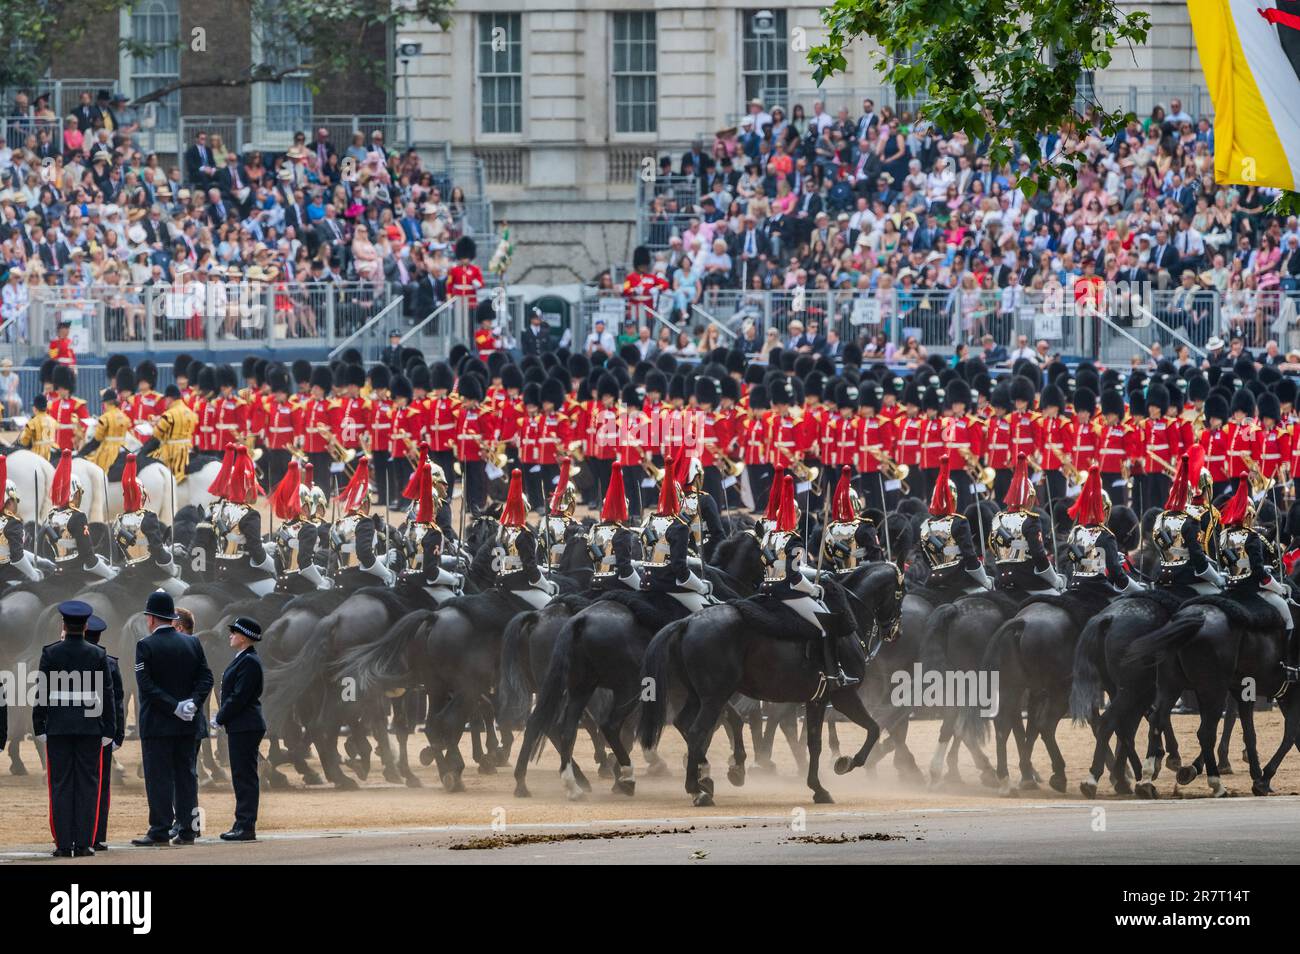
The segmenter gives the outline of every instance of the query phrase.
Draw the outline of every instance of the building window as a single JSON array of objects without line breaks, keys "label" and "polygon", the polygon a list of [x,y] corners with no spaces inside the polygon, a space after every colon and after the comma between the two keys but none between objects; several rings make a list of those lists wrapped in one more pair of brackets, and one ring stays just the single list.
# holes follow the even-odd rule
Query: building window
[{"label": "building window", "polygon": [[650,11],[615,13],[613,21],[613,68],[615,103],[615,131],[619,133],[654,133],[657,129],[657,49],[655,12]]},{"label": "building window", "polygon": [[521,16],[517,14],[479,14],[478,19],[478,73],[481,96],[481,127],[483,133],[520,133],[522,129],[522,69]]},{"label": "building window", "polygon": [[[131,78],[133,98],[138,98],[163,86],[177,82],[179,78],[179,0],[142,0],[132,7],[130,13],[130,33],[132,41],[144,47],[131,57]],[[180,93],[175,90],[155,105],[158,128],[175,129],[179,119]]]},{"label": "building window", "polygon": [[[290,132],[304,130],[310,125],[313,106],[312,94],[307,84],[307,72],[292,74],[275,83],[265,84],[265,118],[267,131]],[[263,21],[258,38],[261,61],[277,72],[310,61],[310,49],[279,24],[284,13],[279,9],[279,0],[265,0],[263,7]]]},{"label": "building window", "polygon": [[788,95],[788,36],[786,10],[742,10],[743,26],[743,65],[744,93],[746,102],[759,98],[767,111],[777,104],[785,108]]}]

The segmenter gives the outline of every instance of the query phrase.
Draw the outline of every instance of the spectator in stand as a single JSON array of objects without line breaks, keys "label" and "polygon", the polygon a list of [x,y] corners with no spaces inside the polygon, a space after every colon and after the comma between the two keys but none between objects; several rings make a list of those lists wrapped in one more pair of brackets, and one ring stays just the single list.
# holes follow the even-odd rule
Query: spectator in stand
[{"label": "spectator in stand", "polygon": [[616,354],[616,345],[614,335],[606,330],[606,321],[598,316],[593,323],[593,329],[587,337],[584,347],[584,352],[589,356],[598,349],[608,355]]},{"label": "spectator in stand", "polygon": [[23,413],[23,402],[19,389],[21,381],[19,376],[13,369],[13,362],[11,358],[5,356],[0,362],[0,397],[3,401],[5,416],[12,418]]}]

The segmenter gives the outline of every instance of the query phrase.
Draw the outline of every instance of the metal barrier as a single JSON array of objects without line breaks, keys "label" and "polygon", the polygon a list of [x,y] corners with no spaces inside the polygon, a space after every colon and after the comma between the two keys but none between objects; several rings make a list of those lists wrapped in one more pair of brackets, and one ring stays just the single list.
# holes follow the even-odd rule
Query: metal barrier
[{"label": "metal barrier", "polygon": [[34,145],[38,151],[43,141],[47,140],[55,145],[59,153],[63,153],[63,118],[42,120],[33,118],[13,117],[2,117],[0,121],[0,140],[11,149],[26,148],[28,137],[35,137]]}]

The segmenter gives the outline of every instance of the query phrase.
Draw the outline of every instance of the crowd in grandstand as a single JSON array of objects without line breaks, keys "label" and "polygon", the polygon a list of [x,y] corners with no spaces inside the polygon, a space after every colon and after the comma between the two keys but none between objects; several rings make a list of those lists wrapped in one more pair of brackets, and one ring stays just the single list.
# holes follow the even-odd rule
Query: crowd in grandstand
[{"label": "crowd in grandstand", "polygon": [[[466,231],[466,200],[462,189],[424,167],[416,151],[389,149],[380,129],[337,143],[326,128],[294,133],[292,145],[281,151],[232,148],[217,134],[199,131],[175,164],[140,148],[138,116],[123,96],[101,91],[96,99],[88,91],[60,127],[45,95],[16,94],[10,111],[6,140],[0,146],[0,283],[3,287],[2,317],[24,341],[28,305],[52,285],[61,299],[90,295],[105,300],[121,341],[143,339],[149,317],[142,295],[152,285],[221,286],[219,307],[230,301],[230,284],[273,294],[288,337],[316,335],[319,318],[310,289],[316,283],[347,282],[396,288],[415,310],[443,299],[456,241]],[[200,292],[180,297],[180,310],[211,312],[213,294]],[[238,311],[231,306],[229,320],[220,322],[219,335],[237,337]],[[169,338],[202,336],[198,324],[181,333],[168,333]],[[156,318],[195,318],[193,314],[167,314]]]},{"label": "crowd in grandstand", "polygon": [[719,131],[710,149],[699,139],[680,157],[661,155],[648,217],[648,243],[659,251],[653,268],[667,283],[672,312],[679,316],[728,292],[839,290],[880,299],[886,336],[897,345],[910,310],[941,304],[955,314],[947,343],[976,345],[987,332],[1009,349],[1013,319],[1021,305],[1057,295],[1067,301],[1097,298],[1106,311],[1122,304],[1095,291],[1103,282],[1155,292],[1157,315],[1199,347],[1215,336],[1241,335],[1257,349],[1295,317],[1286,295],[1300,288],[1300,228],[1295,217],[1270,215],[1273,190],[1217,184],[1214,177],[1214,131],[1210,118],[1190,116],[1176,98],[1107,140],[1089,123],[1041,135],[1037,145],[1045,157],[1081,150],[1075,183],[1061,177],[1029,199],[1016,185],[1035,165],[1023,150],[1007,168],[991,162],[987,141],[975,141],[866,99],[858,116],[793,105],[790,114],[754,99],[739,126]]}]

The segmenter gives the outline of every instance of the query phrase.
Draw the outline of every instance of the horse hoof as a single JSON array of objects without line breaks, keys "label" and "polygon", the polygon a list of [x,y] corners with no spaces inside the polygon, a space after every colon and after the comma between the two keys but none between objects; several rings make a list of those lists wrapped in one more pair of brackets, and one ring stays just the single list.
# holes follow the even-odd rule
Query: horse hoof
[{"label": "horse hoof", "polygon": [[1220,775],[1231,775],[1235,774],[1234,770],[1231,765],[1226,759],[1218,763],[1218,771]]},{"label": "horse hoof", "polygon": [[727,773],[728,782],[735,787],[743,787],[746,779],[746,768],[742,765],[729,766]]},{"label": "horse hoof", "polygon": [[383,773],[385,781],[394,784],[401,784],[404,780],[402,775],[396,768],[390,767],[386,767]]},{"label": "horse hoof", "polygon": [[515,786],[514,795],[517,798],[527,798],[531,797],[531,792],[523,781],[518,781]]},{"label": "horse hoof", "polygon": [[1138,798],[1146,800],[1153,800],[1158,798],[1158,792],[1154,784],[1149,781],[1142,781],[1137,784],[1134,789],[1134,793]]},{"label": "horse hoof", "polygon": [[318,772],[311,770],[302,775],[303,783],[309,786],[316,786],[324,784],[324,780]]},{"label": "horse hoof", "polygon": [[700,790],[712,795],[715,791],[714,782],[711,777],[703,777],[698,780],[698,786]]},{"label": "horse hoof", "polygon": [[696,807],[712,807],[715,803],[711,792],[705,791],[700,791],[695,794],[693,798],[693,805]]},{"label": "horse hoof", "polygon": [[434,762],[435,754],[432,747],[424,747],[419,754],[419,760],[422,766],[428,767]]},{"label": "horse hoof", "polygon": [[406,787],[414,788],[418,788],[422,787],[422,783],[420,779],[412,774],[409,774],[403,777]]},{"label": "horse hoof", "polygon": [[1179,785],[1188,785],[1196,779],[1199,773],[1193,766],[1180,767],[1177,771],[1176,780]]},{"label": "horse hoof", "polygon": [[1268,782],[1261,780],[1254,781],[1252,788],[1252,795],[1263,797],[1271,794],[1271,788]]},{"label": "horse hoof", "polygon": [[456,793],[464,791],[465,787],[462,780],[459,772],[449,772],[441,774],[440,779],[441,783],[445,791],[449,793]]},{"label": "horse hoof", "polygon": [[614,767],[617,763],[615,759],[611,756],[597,764],[597,777],[604,779],[615,778]]},{"label": "horse hoof", "polygon": [[1019,790],[1024,791],[1035,791],[1039,789],[1039,782],[1034,778],[1023,778],[1019,784]]},{"label": "horse hoof", "polygon": [[14,760],[11,764],[10,775],[22,777],[29,774],[27,769],[24,763],[20,761]]},{"label": "horse hoof", "polygon": [[845,775],[850,773],[853,768],[853,761],[850,757],[844,756],[835,760],[833,767],[835,774],[840,775]]},{"label": "horse hoof", "polygon": [[1097,796],[1098,787],[1096,783],[1091,781],[1086,780],[1080,783],[1080,790],[1084,797],[1089,799],[1093,799]]},{"label": "horse hoof", "polygon": [[824,789],[814,792],[813,800],[815,804],[833,804],[834,800],[829,792]]},{"label": "horse hoof", "polygon": [[1170,753],[1165,759],[1165,766],[1171,770],[1176,771],[1180,770],[1182,767],[1182,762],[1179,755]]},{"label": "horse hoof", "polygon": [[624,795],[630,797],[635,795],[635,780],[616,780],[611,790],[615,794]]},{"label": "horse hoof", "polygon": [[340,776],[334,783],[335,789],[341,791],[350,791],[357,790],[361,787],[356,780],[345,776]]},{"label": "horse hoof", "polygon": [[368,776],[370,769],[369,765],[365,761],[358,759],[353,759],[349,761],[348,766],[357,776],[360,780],[365,780]]},{"label": "horse hoof", "polygon": [[1216,775],[1207,779],[1213,798],[1223,798],[1228,796],[1228,791]]},{"label": "horse hoof", "polygon": [[484,760],[477,763],[477,772],[481,775],[493,775],[497,774],[497,767],[494,761]]},{"label": "horse hoof", "polygon": [[669,775],[669,768],[666,762],[660,758],[656,758],[648,763],[645,773],[648,777],[663,777]]},{"label": "horse hoof", "polygon": [[1112,785],[1115,792],[1120,795],[1132,795],[1134,790],[1130,780],[1127,776],[1117,776],[1112,778]]},{"label": "horse hoof", "polygon": [[981,784],[986,787],[995,788],[999,786],[999,780],[996,772],[992,769],[986,769],[981,772]]}]

